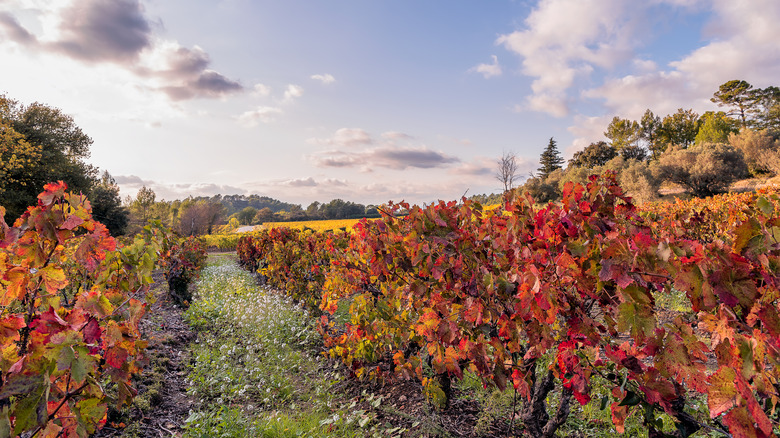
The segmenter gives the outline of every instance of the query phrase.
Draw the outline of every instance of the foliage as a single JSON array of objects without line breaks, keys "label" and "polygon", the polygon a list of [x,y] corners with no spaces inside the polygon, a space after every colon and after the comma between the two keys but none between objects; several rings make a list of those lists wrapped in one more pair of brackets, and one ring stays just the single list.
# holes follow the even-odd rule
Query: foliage
[{"label": "foliage", "polygon": [[724,112],[716,112],[708,111],[701,116],[701,124],[694,140],[694,144],[709,143],[727,143],[731,135],[740,132],[737,123],[733,120],[728,118]]},{"label": "foliage", "polygon": [[778,164],[780,152],[780,141],[773,139],[767,131],[756,131],[746,128],[737,133],[733,133],[729,135],[728,140],[729,144],[742,152],[750,173],[754,175],[765,173],[770,173],[778,174],[780,171]]},{"label": "foliage", "polygon": [[[146,290],[159,252],[165,244],[166,236],[159,228],[148,228],[124,247],[119,247],[103,225],[92,218],[86,197],[66,192],[66,184],[48,184],[38,198],[38,206],[30,207],[10,228],[3,220],[4,209],[0,206],[0,291],[2,295],[0,320],[2,359],[0,363],[0,436],[30,434],[48,437],[61,436],[86,436],[104,423],[108,402],[120,405],[129,401],[135,393],[129,378],[138,371],[138,361],[147,343],[140,337],[138,324],[146,306],[134,297]],[[114,386],[116,398],[112,401],[104,389],[108,386]]]},{"label": "foliage", "polygon": [[[15,171],[10,179],[0,182],[3,188],[0,192],[0,204],[6,208],[8,217],[14,219],[20,216],[29,205],[34,205],[38,194],[48,182],[61,180],[65,181],[73,191],[88,193],[95,179],[97,170],[85,162],[89,155],[89,150],[92,140],[75,123],[72,117],[55,108],[39,103],[34,103],[26,106],[4,95],[0,95],[0,127],[2,142],[2,163],[0,169],[12,165]],[[7,156],[7,149],[9,145],[14,152]]]},{"label": "foliage", "polygon": [[179,305],[188,305],[192,299],[191,293],[189,291],[189,285],[196,279],[206,263],[206,249],[201,240],[190,236],[172,245],[162,256],[162,264],[165,270],[165,274],[169,287],[169,291],[175,303]]},{"label": "foliage", "polygon": [[743,80],[732,80],[720,85],[718,91],[715,92],[711,101],[721,106],[727,106],[731,109],[728,115],[734,115],[738,116],[742,127],[747,126],[747,116],[753,100],[752,85]]},{"label": "foliage", "polygon": [[[403,218],[387,215],[380,221],[364,221],[355,227],[347,246],[328,245],[331,262],[322,293],[323,333],[332,355],[345,361],[357,376],[381,379],[395,377],[421,379],[428,397],[446,400],[453,381],[469,370],[486,384],[517,389],[524,403],[520,414],[527,432],[534,436],[552,436],[565,420],[575,399],[581,406],[591,403],[596,376],[608,389],[599,402],[609,408],[616,431],[623,432],[628,416],[639,415],[651,436],[687,436],[704,427],[738,436],[770,436],[780,422],[777,406],[780,395],[776,384],[780,371],[780,321],[777,292],[780,281],[780,250],[775,243],[780,233],[776,194],[758,196],[756,203],[722,207],[735,213],[728,229],[730,239],[696,240],[688,233],[690,220],[658,211],[655,216],[641,215],[616,184],[614,176],[592,177],[587,186],[570,183],[564,187],[562,202],[535,209],[533,198],[517,197],[500,210],[486,210],[471,201],[435,204],[424,208],[399,205],[410,212]],[[654,297],[658,294],[685,293],[692,310],[670,320],[662,319]],[[348,301],[350,320],[342,332],[332,332],[328,316]],[[708,410],[692,410],[697,393],[707,397]],[[659,417],[661,411],[673,419],[677,431],[671,431]],[[558,401],[551,412],[547,400],[555,393]]]},{"label": "foliage", "polygon": [[693,144],[698,133],[701,122],[698,115],[692,109],[684,110],[681,108],[675,113],[667,116],[662,119],[659,131],[659,141],[669,146],[678,146],[682,148],[686,148]]},{"label": "foliage", "polygon": [[575,153],[573,157],[569,162],[569,167],[578,167],[593,168],[604,165],[609,161],[617,156],[618,152],[615,147],[603,141],[592,143],[583,150]]},{"label": "foliage", "polygon": [[666,152],[659,160],[659,174],[662,179],[676,183],[684,187],[694,196],[703,197],[725,192],[731,183],[746,175],[748,169],[741,152],[727,145],[717,144],[701,144],[688,149],[673,149]]}]

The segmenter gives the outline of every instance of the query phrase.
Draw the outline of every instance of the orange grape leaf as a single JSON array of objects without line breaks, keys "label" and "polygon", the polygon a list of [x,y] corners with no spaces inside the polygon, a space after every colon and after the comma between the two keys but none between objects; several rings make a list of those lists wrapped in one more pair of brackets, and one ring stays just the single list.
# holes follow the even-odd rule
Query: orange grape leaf
[{"label": "orange grape leaf", "polygon": [[5,276],[5,280],[8,281],[8,286],[0,301],[0,306],[6,306],[10,304],[14,301],[21,300],[27,292],[28,275],[25,269],[21,267],[15,267],[6,272]]},{"label": "orange grape leaf", "polygon": [[721,366],[716,373],[710,376],[709,381],[710,385],[707,391],[708,395],[708,405],[712,419],[735,406],[736,402],[737,389],[735,383],[736,377],[736,373],[734,369],[726,366]]},{"label": "orange grape leaf", "polygon": [[768,436],[763,434],[759,435],[754,425],[754,421],[748,412],[744,407],[737,407],[728,412],[725,416],[723,420],[728,427],[730,432],[734,438],[762,438]]}]

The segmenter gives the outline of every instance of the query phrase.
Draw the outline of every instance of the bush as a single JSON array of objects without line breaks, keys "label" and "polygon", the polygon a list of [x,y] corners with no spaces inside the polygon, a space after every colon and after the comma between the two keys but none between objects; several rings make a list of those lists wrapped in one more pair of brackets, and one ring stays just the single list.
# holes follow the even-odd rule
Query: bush
[{"label": "bush", "polygon": [[189,291],[189,284],[198,277],[199,272],[205,265],[207,256],[204,246],[200,240],[191,236],[172,246],[169,250],[164,260],[166,271],[166,277],[169,287],[169,293],[176,304],[183,305],[187,305],[193,297]]},{"label": "bush", "polygon": [[659,158],[659,175],[661,180],[673,182],[684,187],[694,196],[703,197],[725,192],[731,183],[748,174],[748,169],[741,151],[724,144],[700,144],[687,149],[670,149]]},{"label": "bush", "polygon": [[776,141],[765,131],[755,131],[748,129],[743,129],[740,133],[729,135],[729,144],[743,153],[749,172],[754,175],[769,173],[779,174],[780,170],[780,166],[777,165],[778,161],[778,149],[780,149],[780,142]]}]

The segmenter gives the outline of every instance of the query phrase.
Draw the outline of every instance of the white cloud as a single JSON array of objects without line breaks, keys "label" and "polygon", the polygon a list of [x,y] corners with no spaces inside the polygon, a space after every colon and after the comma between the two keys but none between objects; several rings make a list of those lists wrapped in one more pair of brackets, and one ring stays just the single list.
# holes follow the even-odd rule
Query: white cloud
[{"label": "white cloud", "polygon": [[281,115],[284,112],[280,109],[275,107],[261,106],[257,108],[257,109],[245,112],[238,117],[238,123],[246,127],[252,127],[257,126],[260,122],[265,123],[270,123],[275,121],[277,116]]},{"label": "white cloud", "polygon": [[374,142],[369,133],[362,129],[358,128],[341,128],[336,131],[332,137],[324,139],[312,138],[307,140],[308,143],[340,147],[353,147],[363,145],[370,145]]},{"label": "white cloud", "polygon": [[469,70],[475,72],[480,73],[487,79],[496,76],[500,76],[502,73],[502,69],[498,62],[497,55],[492,55],[493,60],[492,64],[487,64],[483,63],[476,66]]},{"label": "white cloud", "polygon": [[184,199],[190,196],[213,196],[219,194],[225,195],[236,194],[248,194],[247,190],[239,187],[209,183],[179,183],[157,182],[153,180],[144,180],[135,175],[119,175],[114,177],[119,187],[122,196],[129,196],[134,199],[139,189],[144,186],[153,190],[157,201],[166,200],[170,201],[178,199]]},{"label": "white cloud", "polygon": [[304,92],[303,87],[293,84],[289,84],[286,89],[284,93],[284,97],[283,101],[287,103],[291,102],[297,98],[303,96]]},{"label": "white cloud", "polygon": [[309,78],[322,82],[324,84],[330,84],[334,82],[335,82],[335,77],[330,74],[323,74],[325,75],[315,74],[317,75],[313,75]]},{"label": "white cloud", "polygon": [[271,91],[270,87],[261,83],[259,83],[254,85],[253,89],[253,93],[258,96],[263,97],[270,95]]},{"label": "white cloud", "polygon": [[286,181],[284,184],[293,187],[314,187],[319,184],[311,177],[307,177],[309,178],[294,179]]},{"label": "white cloud", "polygon": [[525,20],[525,29],[500,36],[496,42],[522,57],[522,73],[535,78],[532,84],[533,95],[527,101],[532,110],[547,112],[558,117],[569,113],[565,103],[565,93],[574,83],[578,76],[588,76],[595,67],[610,68],[632,57],[632,36],[636,23],[631,19],[641,15],[636,12],[630,13],[632,9],[641,10],[633,4],[629,5],[621,0],[542,0]]},{"label": "white cloud", "polygon": [[607,139],[603,134],[611,120],[612,116],[588,117],[579,115],[574,118],[575,124],[567,129],[575,136],[574,142],[563,150],[563,154],[564,158],[571,158],[575,152],[582,150],[590,144],[594,142]]},{"label": "white cloud", "polygon": [[648,107],[660,116],[674,112],[678,107],[691,108],[700,113],[715,108],[709,99],[722,83],[734,79],[744,79],[758,87],[774,86],[780,74],[780,28],[775,25],[780,19],[780,2],[772,0],[759,0],[749,3],[717,0],[712,3],[713,18],[705,27],[705,33],[709,38],[708,42],[665,67],[659,67],[649,61],[639,61],[634,64],[638,71],[634,74],[607,79],[603,84],[583,92],[584,97],[602,100],[609,111],[622,117],[639,118]]},{"label": "white cloud", "polygon": [[525,105],[516,105],[513,109],[517,112],[522,112],[528,110],[543,112],[558,117],[563,117],[569,114],[567,99],[563,93],[543,93],[541,94],[535,94],[527,97]]}]

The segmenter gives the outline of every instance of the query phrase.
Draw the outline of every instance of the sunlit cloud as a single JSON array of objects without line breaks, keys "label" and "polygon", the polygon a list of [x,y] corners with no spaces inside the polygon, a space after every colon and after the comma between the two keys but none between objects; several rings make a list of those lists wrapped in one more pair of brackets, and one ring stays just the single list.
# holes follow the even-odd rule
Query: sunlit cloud
[{"label": "sunlit cloud", "polygon": [[197,98],[216,98],[243,91],[244,87],[238,82],[208,67],[211,63],[209,55],[200,47],[184,48],[174,41],[162,39],[155,35],[152,20],[146,15],[145,8],[139,0],[75,0],[67,2],[58,2],[55,7],[32,4],[42,30],[38,36],[23,26],[10,11],[0,12],[0,34],[6,41],[21,45],[32,51],[62,55],[87,65],[109,63],[119,66],[140,78],[148,80],[147,88],[159,90],[173,100],[183,100]]},{"label": "sunlit cloud", "polygon": [[335,82],[335,77],[330,74],[325,74],[323,75],[319,74],[315,74],[317,75],[313,75],[309,78],[319,81],[323,84],[330,84]]},{"label": "sunlit cloud", "polygon": [[279,115],[283,114],[283,110],[279,108],[266,106],[261,106],[253,110],[245,112],[238,117],[239,124],[246,127],[252,127],[256,126],[260,123],[271,123],[275,121]]},{"label": "sunlit cloud", "polygon": [[496,55],[492,55],[493,62],[490,64],[480,64],[469,70],[475,72],[482,74],[486,79],[491,77],[500,76],[502,73],[502,69],[498,62],[498,59]]},{"label": "sunlit cloud", "polygon": [[304,95],[304,89],[300,86],[292,84],[289,84],[284,92],[284,96],[283,100],[285,103],[289,103],[300,97]]}]

